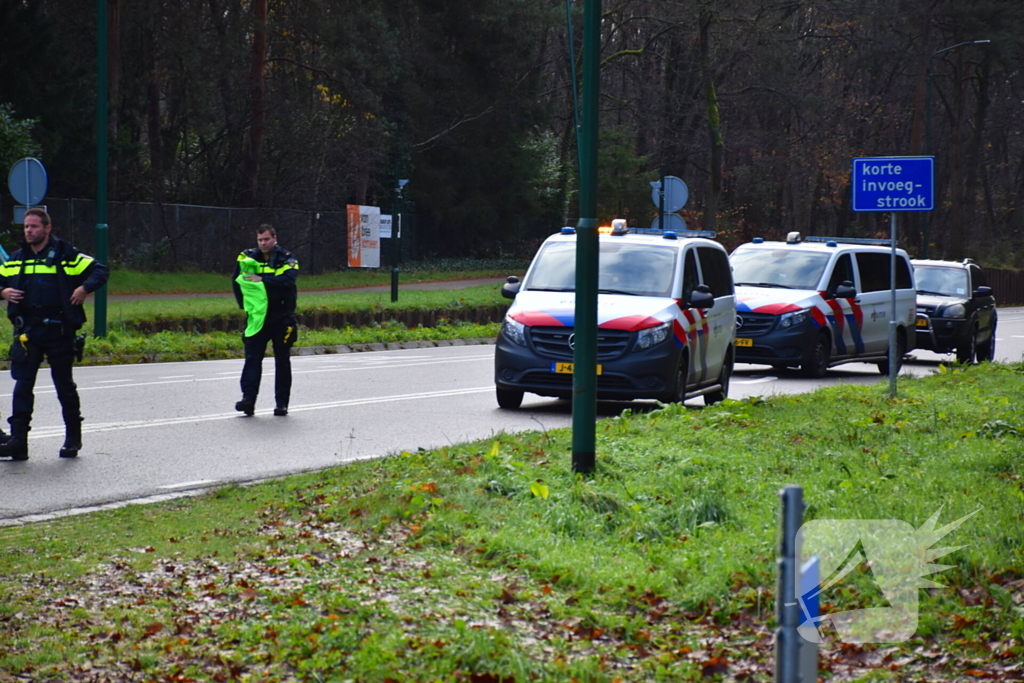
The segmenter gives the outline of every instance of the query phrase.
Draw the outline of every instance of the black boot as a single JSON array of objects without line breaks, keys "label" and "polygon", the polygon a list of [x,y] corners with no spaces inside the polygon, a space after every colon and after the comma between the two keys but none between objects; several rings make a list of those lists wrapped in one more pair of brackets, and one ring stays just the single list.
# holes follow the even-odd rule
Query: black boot
[{"label": "black boot", "polygon": [[27,424],[19,423],[11,423],[12,433],[3,444],[0,444],[0,457],[9,457],[13,460],[28,460],[27,435],[29,428]]},{"label": "black boot", "polygon": [[235,404],[235,410],[243,413],[247,416],[253,416],[255,408],[255,398],[248,398],[242,397],[244,398]]},{"label": "black boot", "polygon": [[65,441],[59,452],[59,457],[64,458],[76,458],[82,447],[81,427],[82,423],[82,418],[73,419],[65,425],[66,434]]},{"label": "black boot", "polygon": [[8,434],[1,428],[0,429],[0,445],[5,444],[8,440],[10,438]]}]

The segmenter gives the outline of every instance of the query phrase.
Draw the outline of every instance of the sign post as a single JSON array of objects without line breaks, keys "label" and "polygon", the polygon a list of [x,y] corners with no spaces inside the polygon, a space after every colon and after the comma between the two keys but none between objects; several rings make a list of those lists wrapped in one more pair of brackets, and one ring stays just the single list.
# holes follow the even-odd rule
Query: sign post
[{"label": "sign post", "polygon": [[891,245],[890,268],[891,286],[889,336],[889,368],[890,398],[896,398],[896,377],[898,373],[896,303],[896,286],[897,212],[934,210],[934,156],[919,156],[915,157],[882,157],[854,158],[852,170],[852,207],[854,212],[890,212],[890,241]]}]

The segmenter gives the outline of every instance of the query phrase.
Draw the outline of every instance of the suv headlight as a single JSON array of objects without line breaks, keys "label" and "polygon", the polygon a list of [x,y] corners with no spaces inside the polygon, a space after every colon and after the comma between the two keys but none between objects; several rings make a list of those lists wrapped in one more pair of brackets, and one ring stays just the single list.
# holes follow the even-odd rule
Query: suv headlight
[{"label": "suv headlight", "polygon": [[642,330],[638,334],[635,350],[644,350],[652,347],[662,342],[667,339],[671,331],[671,323],[665,323],[660,325]]},{"label": "suv headlight", "polygon": [[953,304],[945,307],[942,312],[942,317],[951,318],[964,318],[966,314],[966,307],[962,304]]},{"label": "suv headlight", "polygon": [[509,340],[520,346],[526,346],[525,333],[525,325],[506,316],[502,325],[502,331]]},{"label": "suv headlight", "polygon": [[783,314],[781,314],[779,322],[779,328],[783,329],[796,326],[806,321],[809,315],[810,309],[808,308]]}]

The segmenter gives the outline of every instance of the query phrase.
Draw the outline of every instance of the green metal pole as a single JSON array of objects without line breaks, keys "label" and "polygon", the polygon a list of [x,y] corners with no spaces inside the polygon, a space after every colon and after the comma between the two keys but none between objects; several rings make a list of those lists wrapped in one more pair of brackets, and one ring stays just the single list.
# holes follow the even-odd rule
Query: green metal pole
[{"label": "green metal pole", "polygon": [[[96,121],[97,175],[95,257],[100,263],[108,263],[107,193],[108,151],[107,129],[108,113],[107,50],[107,0],[97,0],[97,90]],[[105,337],[107,322],[107,289],[105,285],[95,292],[94,319],[94,334],[98,337]]]},{"label": "green metal pole", "polygon": [[585,0],[584,17],[582,133],[580,137],[580,218],[577,225],[573,405],[572,470],[578,473],[592,473],[595,468],[597,362],[598,219],[597,214],[597,170],[600,76],[600,30],[601,0]]}]

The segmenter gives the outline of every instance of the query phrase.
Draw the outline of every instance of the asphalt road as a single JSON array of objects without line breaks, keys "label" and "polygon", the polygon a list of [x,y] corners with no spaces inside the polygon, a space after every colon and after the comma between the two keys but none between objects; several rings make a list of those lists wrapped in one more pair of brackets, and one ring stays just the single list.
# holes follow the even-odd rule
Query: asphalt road
[{"label": "asphalt road", "polygon": [[[64,436],[59,407],[48,375],[43,371],[38,382],[35,420],[30,435],[30,459],[21,463],[0,459],[0,524],[34,520],[51,513],[61,514],[101,505],[171,496],[232,482],[249,481],[337,465],[354,459],[376,457],[407,450],[437,447],[494,436],[499,433],[558,428],[571,425],[571,404],[528,394],[520,411],[498,410],[493,389],[493,345],[471,345],[406,350],[294,357],[295,378],[291,411],[287,417],[273,417],[272,360],[265,361],[264,384],[255,417],[244,417],[232,409],[239,396],[240,360],[77,368],[76,377],[83,401],[85,446],[79,459],[67,460],[56,457]],[[875,383],[884,380],[873,364],[849,364],[830,371],[824,380],[808,380],[791,373],[775,373],[768,366],[737,365],[729,397],[803,392],[835,382]],[[997,353],[999,360],[1024,360],[1024,309],[1001,309]],[[924,374],[952,358],[915,350],[904,372]],[[639,410],[654,403],[599,403],[600,416],[616,415],[627,405]],[[13,384],[7,372],[0,376],[0,404],[6,416]]]}]

